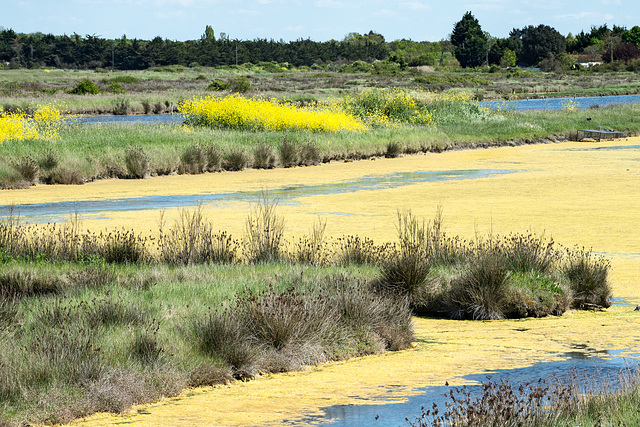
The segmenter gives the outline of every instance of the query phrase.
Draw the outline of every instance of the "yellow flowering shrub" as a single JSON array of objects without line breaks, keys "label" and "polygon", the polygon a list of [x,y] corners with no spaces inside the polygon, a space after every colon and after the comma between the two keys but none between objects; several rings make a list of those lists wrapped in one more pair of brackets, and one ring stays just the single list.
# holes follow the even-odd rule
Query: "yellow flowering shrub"
[{"label": "yellow flowering shrub", "polygon": [[38,138],[55,139],[59,137],[59,131],[62,125],[62,114],[59,108],[52,105],[42,105],[35,108],[30,116],[25,111],[12,112],[10,113],[0,112],[0,143],[9,140],[17,140]]},{"label": "yellow flowering shrub", "polygon": [[424,108],[424,104],[408,93],[398,88],[382,89],[375,89],[371,88],[349,96],[344,99],[341,105],[343,110],[357,117],[374,126],[387,126],[393,124],[402,123],[430,125],[434,122],[432,113]]},{"label": "yellow flowering shrub", "polygon": [[364,124],[351,115],[344,112],[327,109],[304,109],[280,104],[275,101],[258,98],[247,98],[237,95],[231,95],[224,97],[210,97],[197,98],[183,103],[180,107],[179,112],[185,115],[185,124],[218,128],[259,131],[301,131],[324,132],[355,131],[363,131],[367,129]]}]

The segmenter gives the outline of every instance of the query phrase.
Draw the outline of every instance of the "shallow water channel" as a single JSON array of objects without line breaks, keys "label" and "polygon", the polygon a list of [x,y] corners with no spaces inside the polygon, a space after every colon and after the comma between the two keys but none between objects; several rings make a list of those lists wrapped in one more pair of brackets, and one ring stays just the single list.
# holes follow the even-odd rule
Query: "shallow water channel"
[{"label": "shallow water channel", "polygon": [[[162,208],[192,208],[198,206],[214,207],[233,202],[257,203],[263,196],[263,190],[224,193],[167,195],[106,199],[65,201],[45,203],[10,205],[0,205],[0,220],[6,219],[11,215],[18,215],[23,223],[42,223],[63,222],[70,219],[70,214],[91,215],[95,219],[100,219],[104,213],[120,211],[155,210]],[[312,196],[342,194],[364,191],[391,189],[418,183],[442,181],[487,178],[492,176],[515,172],[507,170],[487,169],[483,170],[461,170],[430,172],[426,171],[401,172],[390,174],[367,175],[355,180],[337,183],[314,185],[282,186],[269,189],[269,196],[283,205],[299,203],[299,199]],[[335,215],[351,215],[343,212],[328,212]]]},{"label": "shallow water channel", "polygon": [[[459,377],[466,383],[465,387],[474,401],[481,396],[483,384],[492,383],[508,382],[515,391],[520,384],[534,383],[543,378],[549,386],[557,380],[566,381],[579,380],[587,384],[583,392],[594,393],[616,390],[616,381],[627,372],[636,372],[639,368],[637,361],[614,356],[620,351],[604,351],[593,354],[577,350],[565,354],[567,358],[559,361],[537,363],[527,367],[511,369],[500,369],[486,373],[466,375]],[[322,409],[322,415],[308,417],[304,422],[311,424],[341,427],[367,427],[373,425],[383,427],[393,427],[407,424],[406,418],[413,422],[422,415],[421,407],[432,410],[434,403],[442,414],[446,409],[445,402],[453,403],[448,396],[450,392],[461,388],[446,385],[425,387],[418,390],[418,394],[405,398],[396,398],[387,403],[375,405],[336,405]],[[379,400],[385,402],[385,397],[380,395]]]},{"label": "shallow water channel", "polygon": [[121,226],[147,232],[164,208],[167,223],[178,217],[182,207],[202,203],[203,214],[232,236],[242,236],[250,204],[265,188],[279,199],[278,212],[285,218],[286,238],[306,234],[317,217],[327,219],[327,236],[359,235],[379,242],[396,240],[397,210],[408,209],[427,220],[441,207],[446,234],[472,240],[475,236],[531,232],[551,238],[561,246],[590,248],[611,260],[610,279],[617,305],[600,312],[570,311],[559,317],[486,322],[456,321],[444,319],[415,319],[416,344],[412,349],[326,364],[300,372],[262,376],[253,381],[186,391],[178,397],[139,407],[124,415],[95,415],[74,424],[86,426],[128,425],[133,426],[211,426],[302,425],[333,422],[343,425],[403,425],[404,417],[416,418],[422,406],[441,397],[445,381],[455,387],[477,384],[489,375],[514,382],[579,368],[589,377],[618,369],[624,361],[640,359],[640,311],[633,310],[640,301],[640,228],[637,221],[640,210],[640,138],[619,141],[547,144],[460,151],[294,168],[152,178],[141,180],[104,180],[77,186],[44,186],[0,192],[0,209],[16,206],[26,222],[47,221],[79,211],[85,229],[100,230]]}]

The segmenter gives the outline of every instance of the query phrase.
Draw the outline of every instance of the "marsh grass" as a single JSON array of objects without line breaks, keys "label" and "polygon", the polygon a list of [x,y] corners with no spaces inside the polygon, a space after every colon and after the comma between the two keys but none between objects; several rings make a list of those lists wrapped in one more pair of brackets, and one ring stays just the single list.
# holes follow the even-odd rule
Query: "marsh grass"
[{"label": "marsh grass", "polygon": [[139,178],[137,179],[144,178],[148,174],[150,158],[149,157],[142,147],[135,145],[125,149],[125,163],[129,178]]},{"label": "marsh grass", "polygon": [[246,221],[246,232],[245,257],[252,263],[277,261],[283,258],[282,248],[284,228],[284,218],[277,213],[277,205],[275,201],[269,199],[268,193],[264,193],[261,199],[252,209]]},{"label": "marsh grass", "polygon": [[[456,147],[480,147],[498,145],[507,140],[517,144],[541,140],[565,140],[577,129],[585,126],[583,115],[571,111],[525,112],[502,111],[489,114],[476,124],[462,117],[432,126],[399,124],[391,128],[383,127],[364,132],[346,132],[330,134],[285,131],[277,132],[248,132],[229,130],[213,130],[199,127],[186,130],[179,126],[155,125],[127,125],[73,126],[59,130],[60,142],[58,146],[58,166],[49,172],[41,170],[42,182],[65,182],[63,175],[75,174],[74,182],[105,178],[127,176],[127,170],[124,161],[126,149],[132,146],[142,147],[150,156],[149,167],[151,174],[163,175],[177,171],[181,163],[180,158],[191,146],[212,147],[216,160],[206,158],[205,170],[241,170],[249,165],[248,152],[252,158],[256,148],[261,142],[271,147],[278,153],[278,163],[282,166],[308,165],[335,160],[363,159],[397,153],[394,142],[401,141],[403,153],[439,152]],[[51,146],[38,139],[27,139],[18,144],[8,142],[0,145],[0,187],[17,187],[29,182],[12,166],[27,156],[32,156],[39,163]],[[632,105],[602,108],[588,112],[593,122],[632,133],[640,131],[637,122],[633,120],[640,107]],[[50,179],[57,174],[61,179]]]},{"label": "marsh grass", "polygon": [[178,173],[183,174],[198,174],[204,172],[207,166],[207,155],[205,147],[199,144],[194,144],[194,145],[187,147],[180,156],[180,164],[178,168]]},{"label": "marsh grass", "polygon": [[640,403],[640,376],[637,365],[631,365],[606,378],[587,378],[574,372],[566,378],[561,379],[554,377],[516,385],[504,380],[483,382],[479,396],[465,386],[451,389],[446,395],[445,408],[440,408],[434,403],[431,408],[422,407],[422,415],[414,420],[406,419],[408,425],[415,427],[440,426],[444,425],[459,426],[515,426],[530,427],[554,425],[559,426],[592,425],[635,425],[638,420],[637,408]]},{"label": "marsh grass", "polygon": [[608,275],[610,267],[609,261],[588,251],[581,249],[582,250],[567,251],[566,261],[563,267],[563,272],[568,279],[573,292],[574,306],[578,308],[606,308],[611,305],[612,291],[608,279]]},{"label": "marsh grass", "polygon": [[261,143],[254,149],[253,163],[253,167],[259,169],[270,169],[276,166],[276,157],[274,149],[270,146],[263,143]]},{"label": "marsh grass", "polygon": [[160,235],[158,240],[160,261],[171,265],[182,265],[212,263],[231,263],[236,261],[238,242],[225,232],[215,232],[212,224],[205,219],[201,209],[197,208],[193,211],[183,210],[173,226],[166,231],[162,217],[160,223]]}]

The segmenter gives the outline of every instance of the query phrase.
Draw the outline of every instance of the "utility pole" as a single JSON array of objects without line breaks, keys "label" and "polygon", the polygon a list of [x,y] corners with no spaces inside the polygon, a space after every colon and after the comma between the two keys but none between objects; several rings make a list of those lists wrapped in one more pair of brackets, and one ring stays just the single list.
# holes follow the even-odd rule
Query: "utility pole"
[{"label": "utility pole", "polygon": [[112,65],[111,72],[115,71],[114,70],[115,55],[114,54],[114,42],[112,42]]},{"label": "utility pole", "polygon": [[238,63],[238,46],[236,42],[235,53],[235,64],[237,67]]},{"label": "utility pole", "polygon": [[486,65],[488,68],[489,64],[489,40],[487,37],[487,41],[486,58]]},{"label": "utility pole", "polygon": [[610,60],[612,63],[614,58],[613,55],[613,40],[611,37],[610,42]]}]

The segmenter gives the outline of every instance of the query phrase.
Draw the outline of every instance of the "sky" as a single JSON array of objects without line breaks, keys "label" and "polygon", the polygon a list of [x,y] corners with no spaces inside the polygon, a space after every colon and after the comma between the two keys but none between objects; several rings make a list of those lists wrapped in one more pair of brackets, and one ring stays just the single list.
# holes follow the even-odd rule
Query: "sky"
[{"label": "sky", "polygon": [[406,38],[416,41],[439,41],[448,38],[455,24],[468,10],[477,18],[483,30],[495,37],[507,37],[511,29],[543,24],[553,27],[565,36],[570,32],[575,34],[603,24],[631,27],[640,24],[640,1],[636,0],[402,0],[398,1],[360,0],[95,0],[0,0],[0,26],[21,33],[43,32],[58,35],[76,33],[83,36],[88,34],[110,39],[122,37],[149,40],[157,36],[178,41],[200,39],[207,25],[212,25],[216,37],[225,32],[231,39],[247,40],[260,38],[289,41],[308,38],[315,41],[342,40],[350,32],[367,33],[371,30],[381,34],[389,41]]}]

